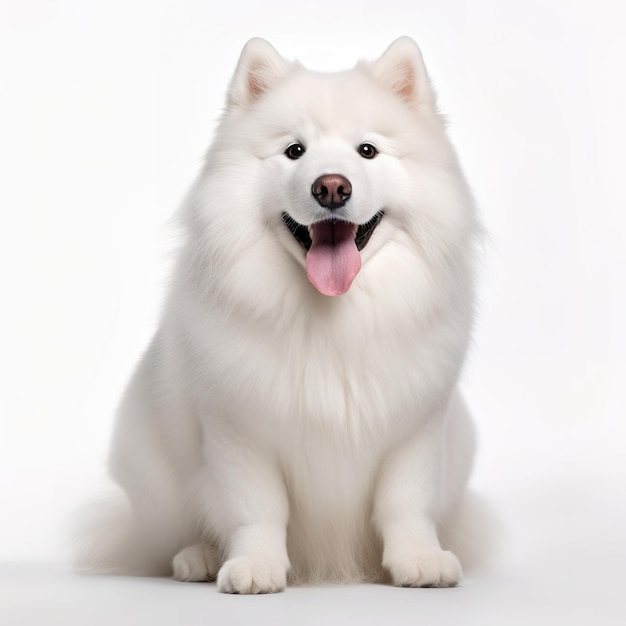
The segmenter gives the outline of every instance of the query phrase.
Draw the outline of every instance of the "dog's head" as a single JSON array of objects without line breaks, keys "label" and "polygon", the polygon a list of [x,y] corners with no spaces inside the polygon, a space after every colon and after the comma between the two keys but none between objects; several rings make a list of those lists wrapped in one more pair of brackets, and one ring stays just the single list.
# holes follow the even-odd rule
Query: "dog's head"
[{"label": "dog's head", "polygon": [[331,74],[308,71],[296,62],[286,61],[265,39],[251,39],[244,48],[229,89],[226,110],[205,170],[210,195],[219,194],[220,201],[206,208],[208,227],[219,233],[233,232],[227,245],[245,244],[250,267],[270,272],[266,259],[279,260],[279,249],[291,256],[290,263],[324,295],[346,294],[355,279],[362,283],[370,265],[386,264],[387,270],[376,271],[380,280],[393,280],[410,265],[432,263],[451,253],[465,235],[471,217],[467,211],[468,195],[441,119],[436,110],[435,97],[417,45],[405,36],[393,42],[377,61],[359,63],[351,70]]}]

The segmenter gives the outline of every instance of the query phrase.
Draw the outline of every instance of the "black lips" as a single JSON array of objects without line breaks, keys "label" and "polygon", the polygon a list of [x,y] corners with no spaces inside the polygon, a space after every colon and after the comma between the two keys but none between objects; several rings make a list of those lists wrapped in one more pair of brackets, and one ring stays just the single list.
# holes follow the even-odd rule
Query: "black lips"
[{"label": "black lips", "polygon": [[[308,227],[301,224],[296,221],[287,213],[283,211],[282,218],[284,223],[301,246],[307,251],[310,249],[312,242],[309,232]],[[355,236],[355,244],[360,252],[367,244],[373,232],[380,222],[384,214],[382,210],[366,223],[358,226]]]}]

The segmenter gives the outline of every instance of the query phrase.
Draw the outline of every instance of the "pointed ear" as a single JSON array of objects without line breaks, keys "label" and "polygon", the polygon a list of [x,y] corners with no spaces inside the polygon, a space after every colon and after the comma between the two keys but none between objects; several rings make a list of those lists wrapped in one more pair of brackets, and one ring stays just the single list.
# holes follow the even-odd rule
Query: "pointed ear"
[{"label": "pointed ear", "polygon": [[243,49],[228,92],[227,101],[227,110],[246,110],[283,78],[289,71],[294,64],[285,60],[267,41],[261,38],[253,38],[248,41]]},{"label": "pointed ear", "polygon": [[428,76],[419,47],[410,37],[405,36],[397,39],[389,46],[380,58],[370,64],[371,71],[375,78],[404,100],[415,109],[426,109],[432,112],[436,111],[435,95]]}]

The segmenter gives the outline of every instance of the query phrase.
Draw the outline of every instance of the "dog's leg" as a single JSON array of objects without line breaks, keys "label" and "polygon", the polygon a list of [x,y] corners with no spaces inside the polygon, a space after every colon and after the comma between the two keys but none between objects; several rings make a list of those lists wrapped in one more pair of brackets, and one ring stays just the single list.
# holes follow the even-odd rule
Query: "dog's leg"
[{"label": "dog's leg", "polygon": [[436,525],[442,503],[445,427],[443,416],[434,416],[414,434],[398,445],[387,456],[380,473],[375,493],[374,510],[374,522],[383,540],[383,566],[390,572],[393,585],[411,587],[454,587],[461,579],[461,565],[452,552],[442,550],[437,536]]},{"label": "dog's leg", "polygon": [[[162,428],[163,405],[155,399],[154,360],[150,351],[138,367],[121,404],[110,457],[110,468],[112,476],[126,494],[117,491],[96,504],[86,507],[77,523],[78,528],[75,558],[76,566],[83,569],[142,575],[165,575],[171,573],[171,560],[183,541],[185,533],[182,496],[184,489],[180,477],[182,473]],[[192,450],[187,450],[186,459],[192,457]],[[174,408],[172,414],[182,413]]]},{"label": "dog's leg", "polygon": [[205,475],[204,482],[206,491],[203,497],[209,534],[217,538],[226,557],[217,577],[218,588],[221,592],[248,594],[279,592],[285,588],[287,572],[290,566],[286,546],[286,530],[288,515],[288,501],[283,479],[278,465],[267,450],[258,452],[255,447],[239,440],[235,443],[223,437],[213,437],[207,442]]},{"label": "dog's leg", "polygon": [[215,580],[216,575],[219,568],[218,554],[213,546],[205,543],[199,543],[188,546],[179,551],[174,558],[172,563],[173,575],[175,579],[184,582],[202,582]]}]

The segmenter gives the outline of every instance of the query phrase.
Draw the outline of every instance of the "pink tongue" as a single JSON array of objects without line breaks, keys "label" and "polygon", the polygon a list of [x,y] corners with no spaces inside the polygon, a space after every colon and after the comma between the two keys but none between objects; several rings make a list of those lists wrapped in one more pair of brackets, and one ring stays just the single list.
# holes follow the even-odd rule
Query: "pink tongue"
[{"label": "pink tongue", "polygon": [[361,266],[361,258],[354,239],[357,225],[341,221],[324,221],[312,225],[310,229],[311,233],[312,244],[306,256],[306,265],[307,275],[311,283],[323,294],[329,296],[341,295],[348,291]]}]

